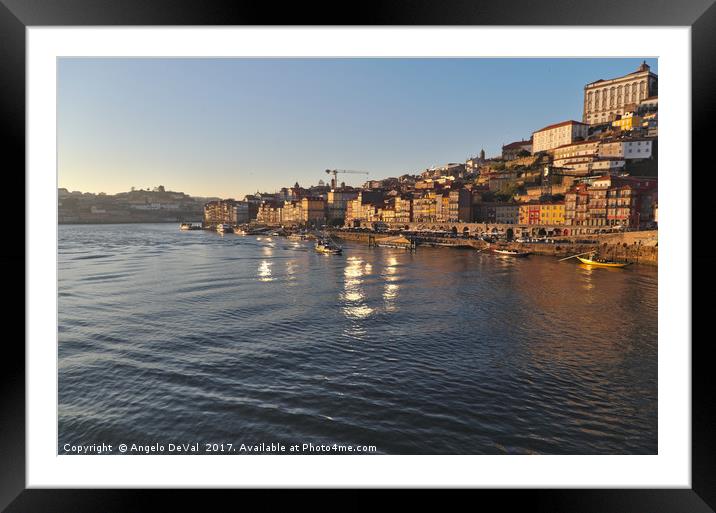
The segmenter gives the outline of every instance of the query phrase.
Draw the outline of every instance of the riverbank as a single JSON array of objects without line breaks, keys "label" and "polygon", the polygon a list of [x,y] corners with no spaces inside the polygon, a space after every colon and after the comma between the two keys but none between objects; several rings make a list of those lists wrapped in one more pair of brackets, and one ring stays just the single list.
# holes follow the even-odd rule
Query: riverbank
[{"label": "riverbank", "polygon": [[[658,247],[657,240],[658,234],[655,230],[647,232],[632,232],[624,234],[609,234],[590,236],[594,243],[576,242],[577,238],[560,240],[554,243],[518,243],[512,242],[504,245],[510,249],[526,250],[536,255],[548,256],[559,258],[595,250],[617,261],[658,266]],[[432,238],[430,242],[424,242],[418,243],[418,247],[436,245],[443,247],[484,249],[488,247],[487,243],[479,239],[459,238]],[[395,236],[360,232],[348,232],[336,231],[332,233],[337,238],[365,243],[374,242],[378,244]]]}]

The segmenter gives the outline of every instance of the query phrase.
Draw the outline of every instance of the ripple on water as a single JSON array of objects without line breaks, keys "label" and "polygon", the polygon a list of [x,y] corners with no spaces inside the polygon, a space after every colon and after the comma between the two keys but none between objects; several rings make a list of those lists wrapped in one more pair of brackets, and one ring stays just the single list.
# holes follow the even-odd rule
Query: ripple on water
[{"label": "ripple on water", "polygon": [[289,243],[280,238],[220,236],[206,232],[179,232],[174,225],[61,226],[59,229],[59,426],[60,441],[102,442],[207,439],[251,443],[266,441],[362,443],[376,445],[380,453],[563,454],[643,454],[656,452],[657,398],[656,350],[657,290],[656,270],[637,266],[622,272],[599,273],[545,258],[509,260],[468,251],[425,249],[415,253],[347,244],[344,256],[327,258],[312,251],[310,243]]}]

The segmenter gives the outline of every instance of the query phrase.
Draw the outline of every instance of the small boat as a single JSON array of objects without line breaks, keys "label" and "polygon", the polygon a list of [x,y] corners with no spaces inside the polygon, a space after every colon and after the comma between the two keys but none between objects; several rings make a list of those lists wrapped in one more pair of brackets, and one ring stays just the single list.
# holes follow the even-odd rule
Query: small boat
[{"label": "small boat", "polygon": [[231,225],[224,223],[220,224],[219,223],[216,227],[217,232],[222,233],[232,233],[233,231]]},{"label": "small boat", "polygon": [[192,224],[190,223],[181,223],[180,228],[180,230],[191,230],[192,228]]},{"label": "small boat", "polygon": [[594,258],[584,258],[578,256],[577,259],[584,264],[594,266],[602,267],[621,268],[626,267],[630,263],[622,262],[617,262],[604,259],[596,257]]},{"label": "small boat", "polygon": [[328,239],[319,239],[315,244],[315,250],[320,253],[329,254],[342,254],[342,247],[338,246]]},{"label": "small boat", "polygon": [[515,257],[526,257],[531,253],[528,251],[522,251],[507,249],[492,249],[491,252],[498,255],[508,256]]}]

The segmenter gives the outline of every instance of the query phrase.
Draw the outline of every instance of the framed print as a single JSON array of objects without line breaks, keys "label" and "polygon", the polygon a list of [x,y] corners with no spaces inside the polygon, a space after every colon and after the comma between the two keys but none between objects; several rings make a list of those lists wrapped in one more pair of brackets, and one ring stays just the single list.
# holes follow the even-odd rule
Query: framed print
[{"label": "framed print", "polygon": [[[709,305],[691,292],[710,287],[709,257],[692,252],[692,240],[706,239],[706,186],[692,188],[692,168],[705,169],[713,100],[712,75],[716,9],[708,0],[670,7],[643,3],[565,3],[556,12],[517,2],[476,6],[469,2],[363,10],[351,22],[267,9],[123,2],[3,2],[0,9],[3,60],[2,100],[11,184],[25,191],[24,244],[7,254],[10,269],[25,268],[24,347],[15,336],[3,372],[1,503],[9,511],[134,509],[185,488],[219,489],[229,495],[251,488],[469,488],[507,504],[553,511],[714,511],[713,387],[704,340],[692,336],[696,314]],[[20,300],[7,306],[8,318],[20,317]]]}]

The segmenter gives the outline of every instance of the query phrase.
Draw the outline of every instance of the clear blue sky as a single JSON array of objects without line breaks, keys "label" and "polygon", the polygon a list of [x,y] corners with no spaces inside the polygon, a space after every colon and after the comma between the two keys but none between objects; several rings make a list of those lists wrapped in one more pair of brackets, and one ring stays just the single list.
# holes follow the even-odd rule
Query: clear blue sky
[{"label": "clear blue sky", "polygon": [[[369,178],[383,178],[446,163],[462,161],[484,148],[488,156],[498,155],[503,144],[530,137],[531,132],[549,124],[570,119],[581,120],[583,85],[598,79],[618,76],[635,70],[643,59],[115,59],[61,58],[58,64],[58,158],[59,186],[74,190],[112,193],[160,185],[194,195],[238,198],[258,190],[272,192],[297,181],[306,186],[327,178],[324,169],[332,168],[370,171],[370,175],[338,175],[350,185],[357,185]],[[656,58],[645,60],[658,73]]]}]

